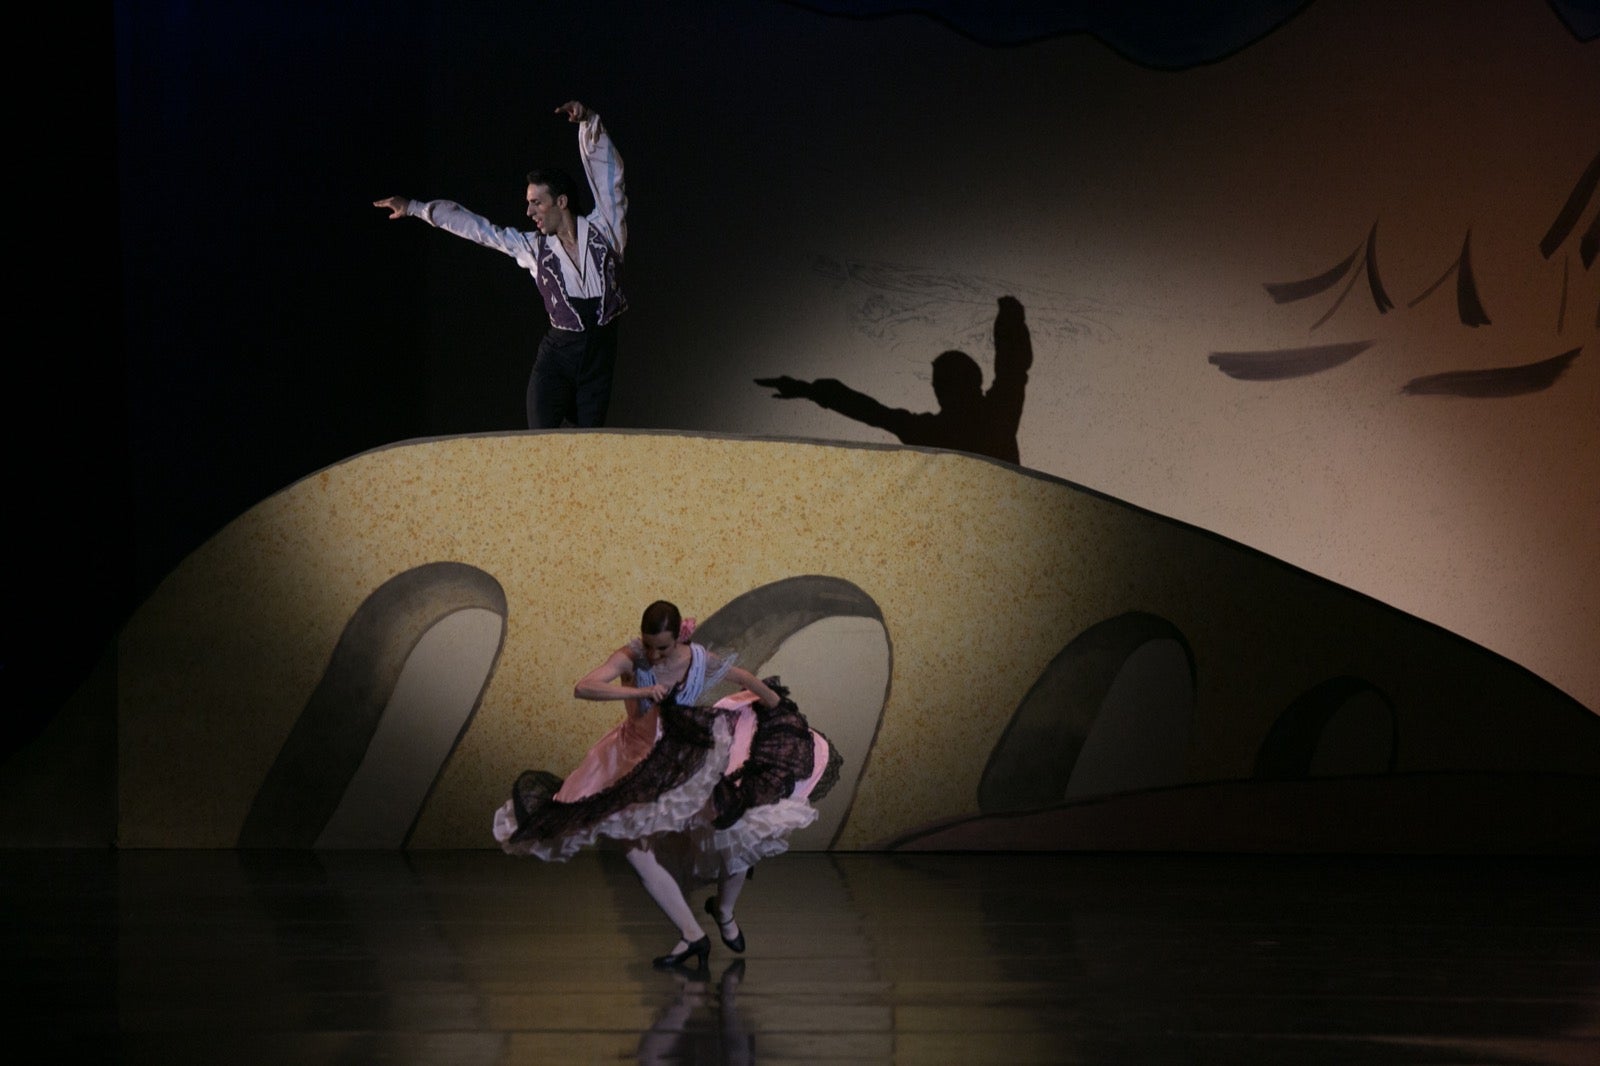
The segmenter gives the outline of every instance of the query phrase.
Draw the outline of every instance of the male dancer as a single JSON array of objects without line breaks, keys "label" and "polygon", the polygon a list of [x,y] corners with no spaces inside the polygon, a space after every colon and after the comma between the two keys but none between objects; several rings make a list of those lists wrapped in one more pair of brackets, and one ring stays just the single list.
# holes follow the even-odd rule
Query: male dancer
[{"label": "male dancer", "polygon": [[373,202],[390,212],[388,218],[416,217],[436,227],[508,255],[531,274],[543,300],[550,325],[539,346],[527,386],[527,413],[529,429],[557,428],[567,423],[584,428],[603,426],[609,403],[617,346],[617,318],[627,307],[620,286],[620,270],[626,238],[626,200],[622,161],[596,113],[574,99],[554,109],[578,125],[580,155],[595,205],[593,212],[579,217],[571,208],[575,188],[568,174],[556,169],[533,170],[527,175],[526,214],[535,227],[531,232],[499,226],[449,200],[419,201],[393,195]]}]

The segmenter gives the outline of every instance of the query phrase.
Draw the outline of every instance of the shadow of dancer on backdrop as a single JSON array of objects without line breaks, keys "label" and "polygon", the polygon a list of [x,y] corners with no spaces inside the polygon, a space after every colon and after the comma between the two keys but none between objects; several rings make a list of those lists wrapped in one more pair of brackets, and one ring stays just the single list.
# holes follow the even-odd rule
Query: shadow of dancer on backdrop
[{"label": "shadow of dancer on backdrop", "polygon": [[1020,463],[1017,439],[1028,375],[1032,362],[1032,344],[1021,303],[1011,296],[1000,297],[994,326],[995,374],[990,389],[984,392],[982,367],[966,352],[947,351],[934,358],[932,384],[939,408],[936,412],[913,412],[888,406],[833,379],[801,380],[786,376],[754,379],[757,384],[774,389],[774,399],[803,398],[860,422],[892,433],[904,444],[936,447],[981,454],[1012,463]]}]

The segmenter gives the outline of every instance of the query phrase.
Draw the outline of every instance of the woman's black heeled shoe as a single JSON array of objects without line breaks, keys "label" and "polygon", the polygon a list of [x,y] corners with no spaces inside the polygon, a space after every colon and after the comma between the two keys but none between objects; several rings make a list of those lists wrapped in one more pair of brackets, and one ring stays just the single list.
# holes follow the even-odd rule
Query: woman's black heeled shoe
[{"label": "woman's black heeled shoe", "polygon": [[692,957],[697,957],[699,970],[707,969],[710,949],[710,941],[708,936],[703,936],[690,944],[682,951],[658,957],[652,960],[653,967],[659,969],[675,969],[686,968],[686,961]]},{"label": "woman's black heeled shoe", "polygon": [[723,931],[727,925],[735,924],[732,919],[725,923],[721,920],[717,907],[718,897],[714,895],[707,899],[705,906],[707,912],[718,925],[719,935],[725,945],[731,950],[737,953],[744,953],[746,945],[745,938],[741,929],[737,936],[730,939]]}]

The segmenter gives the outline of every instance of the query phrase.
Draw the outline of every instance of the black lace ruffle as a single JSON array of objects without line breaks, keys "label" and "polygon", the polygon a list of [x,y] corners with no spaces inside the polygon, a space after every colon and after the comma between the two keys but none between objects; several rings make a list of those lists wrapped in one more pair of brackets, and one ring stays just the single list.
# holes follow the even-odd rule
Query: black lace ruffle
[{"label": "black lace ruffle", "polygon": [[778,706],[769,708],[758,703],[754,707],[757,722],[747,762],[732,774],[722,778],[713,790],[714,828],[725,829],[733,825],[751,808],[780,801],[792,793],[796,783],[809,777],[814,769],[814,743],[808,722],[776,678],[768,678],[765,683],[781,697]]},{"label": "black lace ruffle", "polygon": [[816,736],[821,736],[827,744],[829,752],[827,763],[816,784],[809,795],[809,801],[814,804],[826,796],[840,780],[842,775],[843,757],[834,742],[819,731]]},{"label": "black lace ruffle", "polygon": [[601,791],[569,803],[552,799],[562,781],[546,771],[525,771],[517,778],[511,794],[518,827],[509,840],[515,843],[559,838],[592,826],[612,814],[635,804],[648,803],[682,785],[699,769],[714,743],[711,726],[715,713],[708,708],[679,705],[668,699],[659,705],[662,733],[648,755],[619,780]]}]

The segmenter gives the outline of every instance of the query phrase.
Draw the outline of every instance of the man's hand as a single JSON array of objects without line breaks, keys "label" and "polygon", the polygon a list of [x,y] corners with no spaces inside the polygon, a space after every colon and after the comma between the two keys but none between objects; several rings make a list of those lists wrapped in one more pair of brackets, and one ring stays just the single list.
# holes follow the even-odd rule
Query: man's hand
[{"label": "man's hand", "polygon": [[591,113],[585,105],[576,100],[571,100],[557,107],[555,113],[565,115],[569,121],[575,123],[584,121]]},{"label": "man's hand", "polygon": [[411,199],[404,197],[392,196],[373,201],[373,205],[389,211],[389,220],[406,217]]},{"label": "man's hand", "polygon": [[775,390],[772,398],[781,398],[785,399],[809,397],[811,390],[811,383],[786,376],[754,379],[755,383],[761,386]]}]

